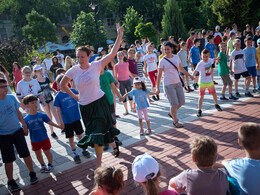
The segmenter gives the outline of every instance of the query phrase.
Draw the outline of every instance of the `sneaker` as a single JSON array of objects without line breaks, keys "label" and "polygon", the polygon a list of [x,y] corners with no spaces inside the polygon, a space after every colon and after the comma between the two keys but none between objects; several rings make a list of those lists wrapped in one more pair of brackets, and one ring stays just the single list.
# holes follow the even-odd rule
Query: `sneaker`
[{"label": "sneaker", "polygon": [[143,136],[144,134],[144,129],[140,129],[140,136]]},{"label": "sneaker", "polygon": [[58,137],[54,131],[51,135],[53,138],[58,139]]},{"label": "sneaker", "polygon": [[227,100],[229,99],[224,96],[223,96],[219,98],[221,99],[219,100]]},{"label": "sneaker", "polygon": [[193,85],[194,90],[197,90],[197,84],[195,82]]},{"label": "sneaker", "polygon": [[82,155],[87,158],[90,158],[91,157],[90,153],[86,150],[82,152]]},{"label": "sneaker", "polygon": [[185,87],[184,90],[186,93],[189,93],[189,89]]},{"label": "sneaker", "polygon": [[217,104],[215,104],[215,108],[219,111],[222,111],[221,107]]},{"label": "sneaker", "polygon": [[64,128],[61,132],[61,133],[65,133],[65,129]]},{"label": "sneaker", "polygon": [[253,90],[253,93],[257,93],[258,91],[255,87]]},{"label": "sneaker", "polygon": [[189,92],[193,92],[194,90],[189,87],[191,86],[188,86],[188,90]]},{"label": "sneaker", "polygon": [[31,172],[29,173],[30,179],[30,183],[33,184],[34,184],[38,182],[38,179],[35,172]]},{"label": "sneaker", "polygon": [[241,97],[242,96],[238,93],[240,92],[236,92],[235,94],[237,97]]},{"label": "sneaker", "polygon": [[114,141],[118,143],[119,147],[120,145],[121,147],[122,143],[118,138],[119,137],[114,137]]},{"label": "sneaker", "polygon": [[237,100],[240,99],[232,95],[228,98],[231,100]]},{"label": "sneaker", "polygon": [[249,97],[255,97],[249,92],[244,94],[246,95],[244,96]]},{"label": "sneaker", "polygon": [[109,146],[107,143],[104,143],[104,145],[103,150],[106,151],[108,150]]},{"label": "sneaker", "polygon": [[52,164],[49,163],[47,169],[46,167],[45,173],[47,173],[52,172],[54,168]]},{"label": "sneaker", "polygon": [[120,118],[120,116],[118,115],[116,115],[116,118]]},{"label": "sneaker", "polygon": [[8,184],[8,189],[10,192],[11,193],[17,191],[21,190],[20,189],[19,185],[18,185],[14,179],[10,180],[12,181],[8,181],[7,186]]},{"label": "sneaker", "polygon": [[157,98],[154,96],[152,96],[152,99],[155,101],[157,101]]},{"label": "sneaker", "polygon": [[218,85],[219,84],[215,81],[213,81],[214,85]]},{"label": "sneaker", "polygon": [[201,117],[202,115],[202,111],[200,110],[198,110],[197,115],[197,117]]},{"label": "sneaker", "polygon": [[75,155],[74,158],[74,162],[77,164],[81,163],[81,159],[80,159],[79,155]]},{"label": "sneaker", "polygon": [[145,132],[146,135],[150,135],[151,133],[151,129],[147,129]]},{"label": "sneaker", "polygon": [[159,95],[156,95],[157,100],[161,100],[160,99]]},{"label": "sneaker", "polygon": [[42,165],[41,169],[40,170],[41,173],[45,173],[46,169],[46,165]]}]

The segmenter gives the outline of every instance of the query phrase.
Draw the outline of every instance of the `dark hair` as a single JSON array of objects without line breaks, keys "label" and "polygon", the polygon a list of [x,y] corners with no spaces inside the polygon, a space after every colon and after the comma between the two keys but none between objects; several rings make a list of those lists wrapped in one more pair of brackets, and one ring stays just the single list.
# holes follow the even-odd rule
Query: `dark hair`
[{"label": "dark hair", "polygon": [[194,44],[194,45],[198,42],[200,42],[200,39],[196,38],[195,38],[193,42]]},{"label": "dark hair", "polygon": [[238,132],[238,138],[241,143],[246,150],[259,150],[260,146],[260,125],[256,124],[258,123],[253,123],[249,122],[251,123],[244,123],[240,128]]},{"label": "dark hair", "polygon": [[55,51],[60,53],[62,52],[58,49]]},{"label": "dark hair", "polygon": [[178,41],[179,43],[183,41],[183,38],[179,38]]},{"label": "dark hair", "polygon": [[204,54],[209,54],[211,52],[207,49],[203,49],[201,53]]},{"label": "dark hair", "polygon": [[196,34],[193,30],[190,34],[191,35],[195,35]]},{"label": "dark hair", "polygon": [[[160,169],[158,173],[157,173],[156,177],[152,179],[148,179],[146,183],[145,181],[146,189],[146,195],[158,195],[158,184],[161,176],[161,172]],[[154,175],[154,173],[152,173],[151,172],[150,177],[153,177]]]},{"label": "dark hair", "polygon": [[116,169],[113,167],[100,167],[96,169],[94,173],[94,190],[96,191],[100,187],[106,192],[110,194],[116,194],[121,191],[123,190],[124,184],[123,177],[123,173],[121,169]]},{"label": "dark hair", "polygon": [[[17,62],[13,62],[13,65],[17,65],[18,69],[21,70],[21,67],[19,63]],[[14,67],[13,70],[14,72]]]},{"label": "dark hair", "polygon": [[64,76],[64,74],[61,74],[56,77],[56,82],[59,84],[63,78]]},{"label": "dark hair", "polygon": [[111,62],[109,62],[107,66],[108,66],[108,69],[113,71],[113,66]]},{"label": "dark hair", "polygon": [[36,96],[34,95],[28,95],[24,97],[23,100],[23,104],[27,105],[28,104],[31,102],[36,101],[38,100]]},{"label": "dark hair", "polygon": [[234,23],[232,26],[233,29],[234,26],[238,26]]},{"label": "dark hair", "polygon": [[168,39],[175,38],[173,37],[175,36],[172,35],[168,36]]},{"label": "dark hair", "polygon": [[0,83],[6,84],[8,82],[4,79],[0,78]]},{"label": "dark hair", "polygon": [[242,30],[241,29],[237,29],[237,32],[242,32]]},{"label": "dark hair", "polygon": [[79,52],[77,51],[82,51],[86,52],[86,53],[88,57],[91,53],[91,51],[88,47],[84,46],[79,46],[81,47],[78,47],[76,51]]},{"label": "dark hair", "polygon": [[160,38],[160,42],[166,41],[165,38]]},{"label": "dark hair", "polygon": [[67,72],[62,68],[58,68],[56,71],[56,75],[60,75],[62,73]]},{"label": "dark hair", "polygon": [[234,32],[231,32],[230,35],[230,37],[236,35]]},{"label": "dark hair", "polygon": [[135,44],[137,44],[141,42],[139,40],[135,40]]},{"label": "dark hair", "polygon": [[208,41],[214,38],[214,36],[213,35],[209,35],[207,38]]},{"label": "dark hair", "polygon": [[243,41],[252,41],[252,37],[250,36],[246,36],[245,40]]},{"label": "dark hair", "polygon": [[206,30],[204,29],[201,31],[202,35],[206,35]]},{"label": "dark hair", "polygon": [[[56,65],[59,64],[58,59],[56,56],[53,56],[52,59],[52,65]],[[56,58],[56,62],[54,62],[54,58]]]},{"label": "dark hair", "polygon": [[0,71],[4,73],[5,75],[6,73],[9,74],[9,73],[3,64],[1,65],[0,66]]},{"label": "dark hair", "polygon": [[169,41],[168,41],[164,43],[164,46],[168,46],[172,48],[173,50],[173,54],[176,54],[177,50],[177,45],[172,43]]},{"label": "dark hair", "polygon": [[182,41],[184,42],[181,42],[180,46],[182,46],[182,47],[186,45],[186,42]]},{"label": "dark hair", "polygon": [[223,42],[225,42],[229,39],[228,38],[227,36],[223,36],[222,39]]}]

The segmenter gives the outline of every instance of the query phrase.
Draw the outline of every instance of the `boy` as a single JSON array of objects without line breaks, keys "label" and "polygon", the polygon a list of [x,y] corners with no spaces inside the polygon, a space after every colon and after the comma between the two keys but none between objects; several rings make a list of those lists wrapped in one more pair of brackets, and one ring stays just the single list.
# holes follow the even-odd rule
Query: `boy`
[{"label": "boy", "polygon": [[[56,74],[57,76],[61,74],[65,74],[66,72],[63,68],[59,68],[56,70]],[[52,88],[56,90],[56,91],[60,91],[60,88],[58,88],[56,80],[55,80],[52,85]],[[68,82],[68,87],[71,88],[70,82],[69,84]]]},{"label": "boy", "polygon": [[258,92],[260,92],[260,39],[258,39],[257,42],[258,47],[256,48],[257,52],[258,63],[257,68],[257,78],[258,88]]},{"label": "boy", "polygon": [[234,38],[235,40],[236,34],[233,32],[230,33],[230,38],[227,44],[227,53],[228,59],[229,57],[233,51],[234,49],[233,44]]},{"label": "boy", "polygon": [[237,98],[238,97],[241,97],[240,93],[238,91],[238,82],[241,76],[243,76],[245,79],[245,96],[248,97],[253,97],[253,95],[249,92],[249,88],[251,79],[250,75],[245,65],[245,53],[244,51],[240,49],[241,45],[241,43],[239,39],[237,39],[233,42],[235,49],[231,54],[230,57],[230,65],[231,75],[235,74],[234,75],[235,80],[234,84]]},{"label": "boy", "polygon": [[216,50],[219,51],[218,48],[219,50],[219,44],[221,43],[222,39],[222,35],[220,31],[220,26],[217,25],[215,28],[214,38],[214,42]]},{"label": "boy", "polygon": [[253,123],[244,123],[240,128],[238,132],[238,144],[245,148],[246,157],[241,159],[235,159],[227,162],[223,162],[227,171],[228,175],[232,178],[236,179],[240,187],[241,194],[260,194],[260,187],[259,183],[260,179],[260,163],[259,165],[260,159],[260,125]]},{"label": "boy", "polygon": [[[5,166],[6,175],[8,180],[7,184],[8,186],[8,190],[12,193],[21,189],[13,178],[13,163],[16,159],[14,151],[14,146],[15,146],[20,157],[23,158],[26,165],[29,171],[30,180],[31,184],[36,183],[38,180],[35,173],[33,168],[33,164],[24,136],[28,136],[28,129],[26,124],[19,109],[20,105],[16,99],[13,95],[7,95],[8,89],[7,81],[4,79],[0,79],[0,139],[0,147],[2,159]],[[22,123],[23,127],[21,127],[20,122]]]},{"label": "boy", "polygon": [[256,48],[251,46],[252,44],[252,38],[250,37],[246,37],[245,41],[246,47],[244,50],[245,54],[245,64],[248,71],[252,79],[251,78],[253,85],[253,93],[255,93],[257,92],[256,83],[256,75],[257,77],[256,65],[258,65],[259,64],[257,56],[257,52]]},{"label": "boy", "polygon": [[169,183],[169,187],[174,188],[176,191],[181,192],[185,191],[188,194],[199,194],[222,195],[226,195],[228,188],[228,182],[226,172],[224,168],[214,169],[213,170],[213,166],[216,161],[217,157],[217,146],[214,140],[207,136],[201,136],[194,139],[190,145],[191,154],[192,156],[192,160],[196,165],[199,169],[192,169],[194,170],[189,169],[185,170],[181,173],[175,177],[171,179]]},{"label": "boy", "polygon": [[[51,145],[50,141],[47,134],[47,131],[44,125],[44,122],[48,123],[48,124],[58,128],[62,128],[51,121],[47,115],[39,112],[37,110],[37,97],[33,95],[28,95],[23,98],[23,103],[29,111],[28,115],[24,118],[24,120],[29,129],[32,148],[32,149],[35,153],[38,160],[41,165],[40,173],[47,173],[52,171],[53,169],[52,160],[53,162],[53,157],[50,151]],[[42,154],[42,150],[43,150],[45,155],[46,155],[48,161],[48,165],[45,164],[43,158]]]},{"label": "boy", "polygon": [[[74,132],[76,133],[78,138],[80,139],[84,136],[82,136],[83,130],[82,125],[80,120],[81,118],[77,101],[64,91],[62,89],[60,83],[64,76],[63,73],[56,78],[57,86],[61,89],[55,97],[54,101],[54,105],[57,109],[57,114],[58,112],[59,119],[62,125],[64,124],[64,128],[66,138],[68,138],[70,146],[74,155],[73,159],[74,159],[75,163],[77,164],[81,163],[81,159],[76,150],[76,147],[74,141]],[[82,155],[86,157],[86,158],[90,158],[90,154],[87,150],[83,149],[82,150]],[[70,89],[74,92],[72,93],[78,94],[78,92],[74,89]]]},{"label": "boy", "polygon": [[[184,42],[183,41],[180,45],[181,49],[178,53],[177,55],[178,55],[181,61],[181,64],[184,69],[188,72],[188,59],[187,48],[187,44]],[[190,92],[195,91],[191,89],[189,85],[189,77],[183,73],[181,71],[180,73],[181,77],[184,82],[185,82],[186,79],[186,83],[187,87],[185,86],[184,88],[186,92]],[[184,79],[185,76],[185,81]]]},{"label": "boy", "polygon": [[193,71],[193,75],[194,77],[197,73],[201,74],[199,76],[199,94],[198,109],[197,116],[200,117],[202,116],[202,112],[201,109],[205,93],[206,88],[208,88],[209,94],[212,94],[214,102],[215,102],[215,107],[218,111],[222,111],[222,110],[218,104],[217,97],[214,85],[211,74],[213,74],[212,69],[212,64],[214,63],[214,59],[210,59],[210,52],[208,49],[204,49],[202,52],[202,59],[197,66],[194,72]]},{"label": "boy", "polygon": [[[214,37],[213,35],[209,35],[207,39],[208,39],[208,43],[205,45],[205,49],[208,49],[210,52],[210,58],[213,59],[215,58],[216,54],[216,50],[215,46],[213,42],[214,42]],[[214,81],[214,73],[215,63],[213,62],[212,66],[212,70],[213,74],[212,75],[212,79],[214,83],[214,84],[218,84],[218,83]]]},{"label": "boy", "polygon": [[229,99],[232,100],[237,100],[238,98],[233,96],[232,93],[232,80],[231,80],[229,75],[230,73],[229,68],[227,64],[227,55],[225,54],[226,50],[226,46],[225,42],[223,42],[219,44],[220,51],[218,55],[219,59],[218,68],[219,66],[218,73],[218,74],[221,78],[223,82],[222,93],[221,92],[222,96],[221,94],[220,100],[229,100],[225,97],[225,93],[227,85],[228,85],[229,95]]},{"label": "boy", "polygon": [[187,44],[188,49],[190,52],[190,48],[191,49],[193,45],[195,45],[194,39],[196,34],[195,32],[191,32],[190,35],[190,37],[188,38],[186,42]]},{"label": "boy", "polygon": [[[200,45],[200,39],[194,39],[194,45],[190,50],[188,60],[190,63],[192,69],[195,70],[197,65],[199,62],[201,58],[200,53],[199,47]],[[194,89],[196,90],[198,87],[198,78],[199,74],[197,74],[194,80],[193,85]]]}]

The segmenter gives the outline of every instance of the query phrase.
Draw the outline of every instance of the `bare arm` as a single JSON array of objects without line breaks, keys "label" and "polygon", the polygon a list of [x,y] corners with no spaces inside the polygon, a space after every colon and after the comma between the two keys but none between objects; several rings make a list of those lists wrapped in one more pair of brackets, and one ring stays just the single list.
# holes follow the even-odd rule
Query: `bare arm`
[{"label": "bare arm", "polygon": [[64,128],[64,124],[62,119],[60,107],[56,107],[58,116],[60,123],[60,124],[62,128],[63,130]]},{"label": "bare arm", "polygon": [[120,45],[123,35],[124,28],[119,25],[121,24],[117,23],[116,26],[118,34],[117,37],[116,41],[110,53],[104,57],[101,61],[102,66],[103,70],[104,68],[107,64],[113,60],[116,55],[117,52],[120,46]]},{"label": "bare arm", "polygon": [[144,67],[145,75],[147,75],[147,63],[145,59],[144,61]]},{"label": "bare arm", "polygon": [[255,54],[256,66],[258,69],[259,67],[259,63],[258,59],[257,54]]},{"label": "bare arm", "polygon": [[22,124],[23,125],[24,135],[27,136],[28,136],[28,128],[26,123],[25,122],[23,117],[22,116],[21,112],[20,112],[18,108],[17,112],[19,120]]},{"label": "bare arm", "polygon": [[121,96],[114,83],[111,83],[110,85],[111,89],[115,92],[119,99]]},{"label": "bare arm", "polygon": [[159,95],[160,91],[159,89],[161,81],[163,69],[161,68],[159,68],[157,80],[157,83],[156,94]]},{"label": "bare arm", "polygon": [[60,126],[56,124],[52,121],[51,120],[48,122],[46,123],[48,124],[55,127],[62,129],[63,129],[61,124]]},{"label": "bare arm", "polygon": [[188,61],[190,64],[192,69],[193,67],[194,69],[192,62],[191,64],[191,59],[192,53],[189,53],[188,57]]},{"label": "bare arm", "polygon": [[131,94],[127,93],[121,98],[124,100],[126,100],[124,99],[130,95]]},{"label": "bare arm", "polygon": [[62,89],[77,101],[79,100],[79,99],[78,95],[76,95],[72,92],[68,86],[68,82],[69,83],[71,79],[66,76],[65,75],[61,81],[61,85]]},{"label": "bare arm", "polygon": [[194,71],[192,76],[195,77],[198,72],[199,71]]},{"label": "bare arm", "polygon": [[189,77],[193,80],[194,80],[193,76],[188,73],[181,65],[181,63],[179,63],[179,65],[178,70],[182,72],[184,74]]}]

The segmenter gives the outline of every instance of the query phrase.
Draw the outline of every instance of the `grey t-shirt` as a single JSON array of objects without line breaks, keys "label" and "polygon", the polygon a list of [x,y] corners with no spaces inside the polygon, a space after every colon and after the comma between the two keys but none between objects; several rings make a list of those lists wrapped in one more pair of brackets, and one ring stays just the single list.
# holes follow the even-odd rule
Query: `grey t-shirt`
[{"label": "grey t-shirt", "polygon": [[209,195],[207,194],[214,195],[226,195],[226,193],[228,189],[229,184],[228,183],[227,176],[226,172],[224,168],[214,169],[216,170],[208,169],[197,169],[193,170],[189,169],[185,170],[173,179],[178,189],[182,188],[186,188],[185,192],[186,191],[187,195]]},{"label": "grey t-shirt", "polygon": [[181,61],[182,68],[183,67],[187,67],[188,65],[187,57],[188,57],[187,51],[183,50],[180,50],[182,51],[179,51],[177,55],[178,55]]}]

